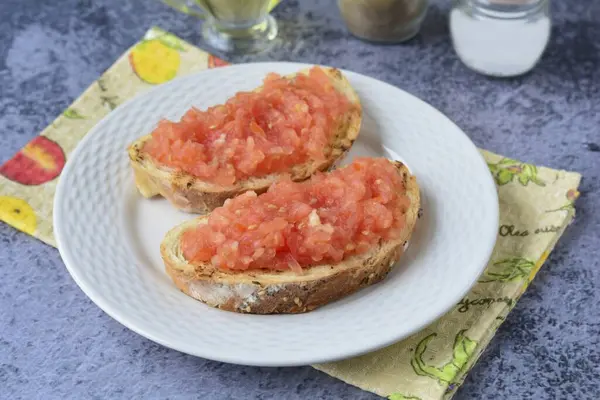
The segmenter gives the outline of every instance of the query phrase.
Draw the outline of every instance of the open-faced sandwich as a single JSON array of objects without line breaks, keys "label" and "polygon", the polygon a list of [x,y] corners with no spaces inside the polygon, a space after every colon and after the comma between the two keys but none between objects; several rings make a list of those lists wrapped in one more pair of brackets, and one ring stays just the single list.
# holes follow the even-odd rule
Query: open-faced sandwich
[{"label": "open-faced sandwich", "polygon": [[224,104],[211,107],[204,111],[192,108],[177,122],[162,120],[152,133],[135,141],[128,150],[137,188],[144,197],[162,195],[178,208],[185,211],[203,213],[222,205],[225,200],[248,191],[262,193],[283,174],[290,176],[293,181],[305,180],[317,171],[328,170],[351,146],[359,132],[361,120],[361,107],[357,95],[339,70],[330,68],[314,67],[286,77],[271,73],[266,77],[262,86],[251,92],[239,92]]},{"label": "open-faced sandwich", "polygon": [[382,280],[401,255],[415,225],[420,204],[419,189],[415,178],[402,163],[380,158],[360,158],[345,167],[329,173],[318,173],[302,183],[287,179],[279,180],[260,196],[251,191],[229,200],[206,216],[197,217],[176,227],[168,232],[161,246],[161,252],[167,271],[179,289],[190,296],[220,309],[246,313],[297,313],[309,311]]}]

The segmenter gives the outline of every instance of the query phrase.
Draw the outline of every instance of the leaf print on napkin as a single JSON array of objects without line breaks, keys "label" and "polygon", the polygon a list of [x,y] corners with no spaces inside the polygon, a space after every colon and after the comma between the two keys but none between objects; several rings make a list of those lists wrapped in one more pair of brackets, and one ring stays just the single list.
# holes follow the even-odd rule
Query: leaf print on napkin
[{"label": "leaf print on napkin", "polygon": [[105,93],[109,91],[107,84],[102,76],[97,81],[98,86],[100,90],[104,95],[99,96],[102,105],[107,108],[111,111],[115,109],[119,104],[119,100],[117,96],[113,95],[110,96]]},{"label": "leaf print on napkin", "polygon": [[450,384],[461,370],[467,363],[469,359],[474,352],[477,346],[477,342],[464,335],[465,330],[460,330],[456,336],[454,343],[452,360],[441,367],[432,366],[425,363],[423,356],[427,349],[427,346],[431,340],[437,336],[437,333],[432,333],[419,342],[414,355],[411,361],[411,365],[414,371],[417,375],[426,376],[437,380],[441,383]]},{"label": "leaf print on napkin", "polygon": [[521,185],[526,186],[531,182],[539,186],[545,186],[545,184],[537,175],[537,167],[531,164],[523,163],[513,159],[508,158],[504,158],[495,164],[487,164],[498,185],[501,186],[509,183],[513,181],[515,177]]},{"label": "leaf print on napkin", "polygon": [[63,114],[66,118],[73,119],[86,119],[86,117],[79,113],[80,112],[73,108],[67,108],[63,113]]},{"label": "leaf print on napkin", "polygon": [[525,279],[530,276],[532,270],[535,266],[535,262],[519,257],[506,259],[496,262],[486,269],[483,277],[478,282],[482,283],[491,282],[498,282],[496,281],[507,282],[521,279]]},{"label": "leaf print on napkin", "polygon": [[388,399],[391,400],[421,400],[421,398],[414,396],[407,396],[400,393],[395,393],[388,396]]},{"label": "leaf print on napkin", "polygon": [[157,27],[153,27],[144,37],[144,40],[141,42],[155,39],[159,39],[163,43],[168,46],[179,51],[186,52],[184,41],[178,37],[164,30]]}]

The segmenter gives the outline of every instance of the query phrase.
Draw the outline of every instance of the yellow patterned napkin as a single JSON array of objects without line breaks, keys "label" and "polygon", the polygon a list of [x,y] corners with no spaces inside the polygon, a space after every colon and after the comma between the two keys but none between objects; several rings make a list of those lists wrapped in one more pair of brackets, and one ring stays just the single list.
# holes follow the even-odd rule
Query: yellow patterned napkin
[{"label": "yellow patterned napkin", "polygon": [[[578,195],[579,174],[542,168],[482,151],[496,180],[499,192],[501,225],[496,247],[487,269],[471,292],[449,313],[418,334],[384,349],[352,359],[314,367],[358,387],[394,399],[446,399],[452,396],[495,332],[527,287],[574,216],[574,202]],[[151,28],[141,41],[131,48],[46,129],[0,168],[0,219],[17,228],[55,247],[52,223],[52,203],[58,177],[68,155],[87,132],[102,118],[121,103],[153,86],[196,71],[227,65],[227,63],[157,28]]]}]

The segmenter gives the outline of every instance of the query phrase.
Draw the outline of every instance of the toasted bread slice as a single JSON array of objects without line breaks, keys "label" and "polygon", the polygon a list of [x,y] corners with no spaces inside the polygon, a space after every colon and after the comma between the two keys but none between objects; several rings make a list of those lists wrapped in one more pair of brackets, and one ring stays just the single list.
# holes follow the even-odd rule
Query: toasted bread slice
[{"label": "toasted bread slice", "polygon": [[[134,172],[135,183],[140,193],[147,198],[160,195],[168,199],[174,206],[183,211],[197,213],[206,213],[223,204],[225,200],[250,190],[260,193],[264,191],[283,174],[272,174],[240,181],[230,186],[224,186],[204,181],[190,174],[161,165],[156,164],[143,150],[144,143],[150,139],[150,134],[138,139],[129,146],[128,151],[130,162]],[[316,172],[327,170],[348,151],[357,137],[360,129],[362,114],[359,98],[348,81],[339,70],[332,68],[322,68],[330,78],[335,89],[346,96],[353,105],[347,113],[341,118],[331,142],[327,159],[321,162],[310,161],[309,163],[294,166],[289,173],[293,181],[301,181],[306,179]],[[308,73],[307,69],[298,73]],[[291,80],[295,74],[288,76]]]},{"label": "toasted bread slice", "polygon": [[300,313],[312,310],[384,279],[403,251],[405,243],[409,240],[416,223],[420,206],[419,188],[415,178],[401,162],[394,162],[405,184],[407,195],[410,199],[410,206],[406,214],[406,226],[399,238],[393,241],[383,241],[366,253],[350,257],[335,265],[318,265],[305,269],[303,274],[298,274],[291,271],[251,270],[237,272],[221,270],[209,263],[193,265],[184,258],[180,245],[180,237],[185,230],[195,225],[207,222],[208,216],[202,216],[186,222],[168,232],[161,245],[161,253],[167,272],[181,291],[211,306],[230,311],[259,314],[286,313]]}]

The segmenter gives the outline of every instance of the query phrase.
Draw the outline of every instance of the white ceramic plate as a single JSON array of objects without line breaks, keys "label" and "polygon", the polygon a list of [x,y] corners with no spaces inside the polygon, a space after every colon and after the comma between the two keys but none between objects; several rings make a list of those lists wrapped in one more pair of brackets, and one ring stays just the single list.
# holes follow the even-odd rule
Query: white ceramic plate
[{"label": "white ceramic plate", "polygon": [[257,87],[267,72],[291,73],[308,66],[289,63],[260,63],[234,66],[206,71],[159,86],[119,107],[92,129],[73,152],[61,177],[55,198],[54,219],[55,233],[62,258],[77,284],[103,310],[122,324],[155,342],[189,354],[226,362],[265,366],[289,366],[324,362],[365,353],[395,342],[423,328],[455,305],[474,283],[487,263],[495,242],[498,222],[498,202],[495,186],[485,163],[474,145],[460,129],[434,108],[398,88],[356,73],[345,72],[361,99],[364,111],[361,133],[347,160],[359,155],[384,156],[404,161],[417,177],[423,196],[423,217],[419,220],[408,251],[385,281],[307,314],[263,316],[236,314],[211,308],[179,292],[166,274],[159,253],[159,244],[167,230],[192,216],[174,210],[164,199],[144,199],[136,192],[126,153],[126,146],[136,138],[149,132],[161,118],[178,118],[192,105],[203,108],[222,102],[238,91]]}]

